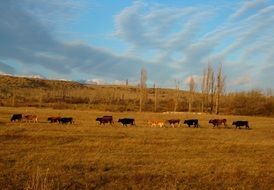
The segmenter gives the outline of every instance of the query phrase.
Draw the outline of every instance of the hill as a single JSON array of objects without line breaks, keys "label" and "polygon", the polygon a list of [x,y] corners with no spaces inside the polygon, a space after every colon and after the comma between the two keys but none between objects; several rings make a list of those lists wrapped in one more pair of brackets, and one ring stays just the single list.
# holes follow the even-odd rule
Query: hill
[{"label": "hill", "polygon": [[[105,111],[139,111],[140,103],[140,90],[137,86],[115,85],[87,85],[72,81],[52,80],[33,78],[19,77],[0,75],[0,106],[13,106],[18,107],[22,106],[37,107],[48,107],[62,109],[68,108],[73,109],[93,109]],[[190,102],[193,112],[212,112],[214,105],[214,96],[210,97],[206,97],[197,91],[191,98],[189,92],[182,90],[155,88],[147,88],[142,95],[142,111],[152,111],[156,112],[175,111],[184,112],[189,110]],[[246,92],[228,93],[221,96],[220,105],[220,113],[225,114],[256,115],[274,115],[274,97],[271,95],[266,96],[261,90],[254,90]]]},{"label": "hill", "polygon": [[[3,106],[32,106],[43,107],[66,108],[83,108],[87,109],[91,108],[104,110],[119,111],[137,111],[139,103],[139,90],[136,86],[110,85],[87,85],[72,81],[50,80],[33,78],[19,77],[0,75],[0,92],[1,100],[0,104]],[[166,101],[173,101],[171,95],[174,94],[174,90],[170,89],[157,89],[158,94],[159,104],[166,103]],[[154,89],[147,89],[147,93],[145,99],[147,103],[144,106],[144,110],[148,110],[152,111],[154,95]],[[165,110],[160,108],[162,106],[159,106],[158,111]],[[173,108],[169,109],[173,111]],[[185,94],[183,91],[180,92]]]},{"label": "hill", "polygon": [[6,88],[14,89],[25,88],[53,89],[67,88],[71,89],[76,88],[82,88],[85,86],[81,84],[76,82],[71,81],[55,80],[51,80],[36,78],[19,77],[4,75],[0,75],[0,79],[1,89]]}]

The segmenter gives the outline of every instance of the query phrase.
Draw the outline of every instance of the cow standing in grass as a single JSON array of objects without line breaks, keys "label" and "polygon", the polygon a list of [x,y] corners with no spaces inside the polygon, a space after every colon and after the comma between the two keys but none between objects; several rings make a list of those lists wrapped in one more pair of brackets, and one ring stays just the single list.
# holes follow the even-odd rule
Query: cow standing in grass
[{"label": "cow standing in grass", "polygon": [[231,124],[234,125],[235,125],[236,129],[238,127],[240,130],[241,128],[239,127],[244,126],[245,126],[246,129],[249,129],[249,126],[248,121],[235,121]]},{"label": "cow standing in grass", "polygon": [[170,119],[165,122],[167,123],[173,127],[177,124],[180,125],[180,119]]},{"label": "cow standing in grass", "polygon": [[22,114],[13,114],[10,120],[11,122],[20,121],[21,121],[23,117]]},{"label": "cow standing in grass", "polygon": [[24,115],[24,120],[27,122],[34,122],[34,123],[38,122],[38,116],[36,115],[26,115],[25,117]]},{"label": "cow standing in grass", "polygon": [[164,122],[163,121],[153,120],[152,121],[148,121],[148,124],[152,127],[158,127],[156,126],[163,127],[164,126]]},{"label": "cow standing in grass", "polygon": [[97,121],[101,124],[99,125],[107,123],[112,124],[114,124],[113,119],[113,117],[111,116],[102,116],[104,117],[100,117],[96,118],[96,122]]},{"label": "cow standing in grass", "polygon": [[70,124],[74,123],[74,121],[72,117],[64,117],[60,118],[60,123],[62,124],[66,124],[70,123]]},{"label": "cow standing in grass", "polygon": [[123,124],[123,126],[127,126],[128,124],[133,125],[135,125],[135,119],[131,118],[122,118],[124,119],[120,119],[117,121]]},{"label": "cow standing in grass", "polygon": [[48,120],[48,122],[53,123],[60,123],[61,117],[49,117]]},{"label": "cow standing in grass", "polygon": [[199,119],[188,119],[190,120],[186,120],[185,119],[184,124],[187,124],[189,128],[190,127],[191,127],[192,124],[194,127],[194,128],[198,128],[199,127],[198,120]]},{"label": "cow standing in grass", "polygon": [[209,120],[209,123],[213,124],[213,128],[214,127],[218,126],[217,127],[220,125],[224,124],[225,127],[227,127],[227,123],[226,125],[227,120],[225,119],[213,119]]}]

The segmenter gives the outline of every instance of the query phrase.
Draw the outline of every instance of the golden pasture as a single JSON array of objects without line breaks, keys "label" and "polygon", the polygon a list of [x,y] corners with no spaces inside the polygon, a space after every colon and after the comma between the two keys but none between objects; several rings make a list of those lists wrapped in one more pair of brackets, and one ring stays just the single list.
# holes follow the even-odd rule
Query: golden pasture
[{"label": "golden pasture", "polygon": [[[14,108],[0,107],[0,189],[274,189],[274,118],[199,114],[189,113],[164,114],[160,113],[142,113],[128,112],[118,113],[82,110],[66,110],[27,108]],[[147,120],[163,120],[180,118],[181,120],[195,118],[199,119],[201,128],[189,128],[183,124],[173,128],[167,126],[163,128],[156,127],[152,128],[147,124]],[[132,117],[136,119],[136,127],[124,127],[116,122],[113,126],[107,125],[101,126],[96,123],[95,118],[104,115],[112,115],[115,121],[123,117]],[[9,119],[13,113],[32,114],[38,115],[38,123],[31,123],[19,122],[11,123]],[[51,124],[46,121],[48,116],[70,116],[75,119],[75,123],[66,125],[58,124]],[[226,129],[222,126],[214,130],[207,120],[215,118],[226,118],[230,128]],[[251,130],[237,129],[230,124],[235,120],[249,120]]]}]

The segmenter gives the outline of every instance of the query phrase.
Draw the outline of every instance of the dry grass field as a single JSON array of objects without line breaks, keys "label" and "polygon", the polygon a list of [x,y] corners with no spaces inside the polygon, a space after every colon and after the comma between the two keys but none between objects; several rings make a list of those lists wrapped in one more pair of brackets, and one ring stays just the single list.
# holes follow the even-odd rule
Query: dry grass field
[{"label": "dry grass field", "polygon": [[[117,113],[93,111],[67,110],[28,108],[12,108],[0,107],[0,189],[146,189],[274,189],[274,118],[215,115],[184,113],[171,114],[155,113],[139,113],[129,112]],[[183,124],[179,127],[152,128],[148,126],[147,120],[154,119],[163,120],[173,118],[187,119],[196,118],[200,121],[201,128],[189,128]],[[113,115],[115,121],[123,117],[135,117],[137,126],[131,127],[123,127],[117,123],[113,126],[107,125],[102,127],[95,122],[96,116]],[[22,122],[14,123],[8,122],[13,113],[32,114],[38,114],[39,123],[26,123]],[[56,115],[71,116],[76,120],[74,124],[61,125],[47,123],[47,117]],[[214,118],[227,118],[230,128],[221,127],[214,129],[209,125],[208,120]],[[251,130],[237,129],[231,126],[232,120],[247,119],[250,123]]]}]

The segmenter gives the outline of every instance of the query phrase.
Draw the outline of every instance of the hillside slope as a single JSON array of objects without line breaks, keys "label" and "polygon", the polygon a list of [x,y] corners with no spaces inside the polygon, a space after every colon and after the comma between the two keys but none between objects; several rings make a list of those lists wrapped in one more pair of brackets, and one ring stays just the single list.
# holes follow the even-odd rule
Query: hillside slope
[{"label": "hillside slope", "polygon": [[[106,111],[139,111],[140,105],[140,91],[137,86],[115,85],[86,85],[76,82],[71,81],[51,80],[41,79],[35,78],[17,77],[0,75],[0,106],[11,106],[18,107],[22,106],[41,107],[48,107],[62,109],[94,109]],[[203,95],[198,92],[194,93],[192,99],[187,91],[170,89],[155,88],[147,88],[145,92],[142,96],[142,111],[164,112],[167,111],[189,111],[191,101],[191,112],[214,112],[216,96],[211,96]],[[252,90],[254,91],[231,93],[221,96],[220,103],[220,113],[227,114],[252,115],[265,115],[269,116],[274,115],[274,96],[267,96],[259,90]]]},{"label": "hillside slope", "polygon": [[70,81],[55,80],[51,80],[35,78],[19,77],[3,75],[0,75],[0,79],[1,89],[6,88],[17,88],[15,89],[22,88],[33,88],[52,89],[58,89],[62,87],[63,88],[71,88],[69,89],[76,88],[82,88],[85,86],[81,84],[76,82]]}]

